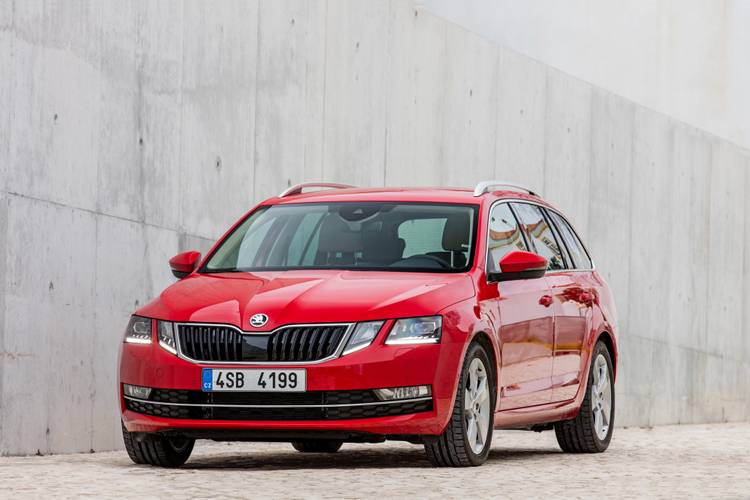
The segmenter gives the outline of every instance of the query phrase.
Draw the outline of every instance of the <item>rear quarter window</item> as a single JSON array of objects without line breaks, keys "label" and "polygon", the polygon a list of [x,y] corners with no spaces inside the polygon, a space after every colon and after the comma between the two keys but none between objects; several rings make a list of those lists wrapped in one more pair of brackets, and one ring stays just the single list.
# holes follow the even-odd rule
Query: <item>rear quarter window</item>
[{"label": "rear quarter window", "polygon": [[560,215],[552,211],[548,210],[549,215],[561,236],[573,262],[573,267],[580,269],[590,269],[593,267],[592,262],[585,249],[582,243],[567,221]]}]

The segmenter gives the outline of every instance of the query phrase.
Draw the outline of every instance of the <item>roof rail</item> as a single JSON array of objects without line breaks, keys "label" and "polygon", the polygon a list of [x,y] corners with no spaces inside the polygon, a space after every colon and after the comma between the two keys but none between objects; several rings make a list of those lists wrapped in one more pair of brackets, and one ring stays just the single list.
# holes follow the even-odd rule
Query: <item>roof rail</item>
[{"label": "roof rail", "polygon": [[523,191],[529,194],[534,195],[539,194],[524,186],[514,183],[498,180],[492,180],[490,181],[483,181],[478,183],[474,189],[473,196],[477,197],[482,195],[491,191],[491,188],[502,187],[508,187]]},{"label": "roof rail", "polygon": [[305,183],[297,184],[288,188],[279,194],[278,197],[281,198],[290,196],[300,194],[302,193],[303,189],[313,187],[339,189],[351,188],[355,186],[344,184],[332,183],[314,182]]}]

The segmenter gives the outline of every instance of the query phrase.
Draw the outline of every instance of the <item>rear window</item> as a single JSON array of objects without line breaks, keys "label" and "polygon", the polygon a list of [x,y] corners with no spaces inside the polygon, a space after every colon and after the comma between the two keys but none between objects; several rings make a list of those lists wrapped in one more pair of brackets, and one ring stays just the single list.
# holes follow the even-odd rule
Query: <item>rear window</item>
[{"label": "rear window", "polygon": [[409,203],[313,203],[274,205],[257,210],[238,226],[220,245],[208,260],[201,272],[216,272],[337,268],[342,269],[405,271],[455,272],[468,270],[472,264],[475,241],[477,207],[472,205]]}]

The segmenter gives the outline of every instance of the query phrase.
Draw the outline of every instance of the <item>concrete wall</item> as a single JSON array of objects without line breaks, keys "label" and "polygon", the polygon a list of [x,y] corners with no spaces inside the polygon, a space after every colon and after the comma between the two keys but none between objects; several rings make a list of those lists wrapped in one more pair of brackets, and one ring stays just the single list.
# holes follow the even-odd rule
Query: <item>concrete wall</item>
[{"label": "concrete wall", "polygon": [[743,0],[600,0],[460,0],[417,0],[418,5],[489,39],[636,102],[709,131],[746,148],[750,147],[750,66],[747,53],[750,46],[750,2]]},{"label": "concrete wall", "polygon": [[750,413],[750,338],[745,330],[750,309],[750,218],[743,194],[750,183],[748,153],[714,137],[518,55],[417,8],[408,0],[378,1],[362,0],[226,2],[0,2],[0,255],[0,454],[101,450],[120,447],[115,386],[116,354],[129,313],[172,281],[166,260],[181,249],[204,249],[256,201],[298,181],[324,179],[367,185],[472,185],[483,178],[502,177],[534,185],[570,215],[587,240],[598,265],[613,287],[622,317],[621,364],[618,385],[618,424],[633,425],[749,419]]}]

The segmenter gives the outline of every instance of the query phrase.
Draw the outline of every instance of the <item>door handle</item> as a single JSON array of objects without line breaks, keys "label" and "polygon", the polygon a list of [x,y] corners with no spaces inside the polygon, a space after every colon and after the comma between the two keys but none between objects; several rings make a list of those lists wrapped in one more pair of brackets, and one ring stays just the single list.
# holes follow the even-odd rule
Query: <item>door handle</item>
[{"label": "door handle", "polygon": [[553,300],[551,296],[549,295],[542,295],[539,300],[539,304],[545,306],[543,307],[548,307],[552,304]]}]

